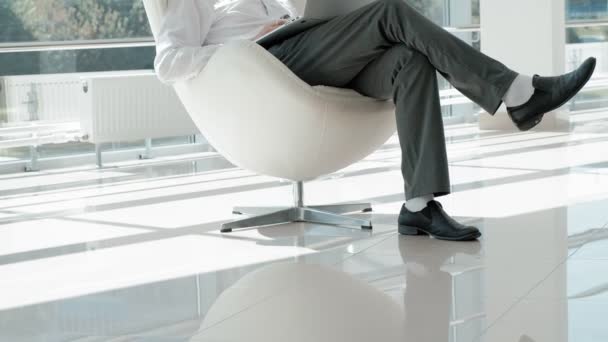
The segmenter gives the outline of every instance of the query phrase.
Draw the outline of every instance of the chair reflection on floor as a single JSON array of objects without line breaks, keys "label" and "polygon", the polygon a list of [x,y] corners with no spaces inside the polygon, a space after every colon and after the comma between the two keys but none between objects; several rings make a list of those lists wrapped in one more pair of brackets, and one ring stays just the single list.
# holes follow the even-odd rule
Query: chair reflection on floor
[{"label": "chair reflection on floor", "polygon": [[367,342],[372,341],[395,342],[404,342],[403,327],[403,313],[398,304],[385,294],[364,282],[345,273],[315,264],[293,263],[273,264],[273,265],[251,272],[222,293],[207,313],[199,333],[190,339],[191,342],[215,341],[232,342],[242,341],[255,342]]}]

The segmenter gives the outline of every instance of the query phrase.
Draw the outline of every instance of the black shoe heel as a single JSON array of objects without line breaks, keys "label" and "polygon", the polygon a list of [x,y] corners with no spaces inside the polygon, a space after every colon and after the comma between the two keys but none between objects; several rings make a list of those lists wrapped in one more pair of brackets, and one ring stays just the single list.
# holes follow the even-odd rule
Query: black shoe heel
[{"label": "black shoe heel", "polygon": [[540,124],[544,116],[544,114],[538,115],[527,120],[523,122],[516,122],[513,118],[513,117],[509,112],[509,115],[514,123],[516,124],[517,128],[521,131],[528,131]]},{"label": "black shoe heel", "polygon": [[402,225],[399,225],[398,230],[401,235],[409,235],[413,236],[422,235],[426,235],[426,234],[415,227]]}]

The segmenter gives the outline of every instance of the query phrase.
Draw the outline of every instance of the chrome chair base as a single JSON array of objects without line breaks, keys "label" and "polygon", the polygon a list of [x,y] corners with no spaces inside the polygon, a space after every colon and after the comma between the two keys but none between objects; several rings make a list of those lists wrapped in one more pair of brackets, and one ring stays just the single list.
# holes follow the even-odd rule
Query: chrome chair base
[{"label": "chrome chair base", "polygon": [[247,228],[295,222],[305,222],[338,226],[348,226],[357,227],[363,229],[372,229],[372,222],[368,220],[357,219],[339,215],[351,212],[372,212],[371,203],[358,203],[354,204],[324,205],[316,206],[276,207],[235,207],[233,213],[240,214],[258,215],[228,223],[222,225],[221,233],[229,233],[236,229]]}]

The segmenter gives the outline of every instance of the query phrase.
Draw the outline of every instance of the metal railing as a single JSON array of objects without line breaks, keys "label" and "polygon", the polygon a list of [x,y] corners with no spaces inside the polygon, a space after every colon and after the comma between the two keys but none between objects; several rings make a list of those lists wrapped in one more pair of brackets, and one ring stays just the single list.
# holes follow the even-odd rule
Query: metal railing
[{"label": "metal railing", "polygon": [[36,42],[26,42],[4,43],[0,43],[0,53],[42,52],[51,51],[79,50],[94,49],[109,49],[122,48],[145,47],[151,47],[155,45],[154,39],[151,37],[144,37],[140,38],[110,39],[88,40],[60,41]]},{"label": "metal railing", "polygon": [[[608,19],[591,19],[589,20],[570,20],[566,21],[565,26],[567,28],[592,27],[593,26],[608,26]],[[480,25],[468,25],[470,26],[448,27],[444,27],[447,31],[455,33],[470,32],[480,32],[481,28]]]},{"label": "metal railing", "polygon": [[452,33],[461,33],[476,32],[480,32],[482,28],[478,25],[470,25],[468,26],[448,27],[444,27],[445,30]]},{"label": "metal railing", "polygon": [[[0,43],[0,53],[13,53],[38,52],[76,50],[99,49],[129,48],[140,47],[151,47],[155,46],[155,40],[151,37],[142,37],[138,38],[110,39],[85,40],[63,41],[31,42],[18,42]],[[479,25],[468,25],[470,26],[448,27],[444,27],[448,31],[454,33],[479,32],[481,30]]]},{"label": "metal railing", "polygon": [[[88,40],[60,41],[36,42],[18,42],[0,43],[0,53],[40,52],[51,51],[76,50],[97,49],[127,48],[140,47],[152,47],[155,43],[153,37],[140,37],[138,38],[104,39]],[[566,22],[565,27],[570,28],[597,26],[608,26],[608,19],[592,19],[588,20],[570,20]],[[454,33],[479,32],[481,31],[480,25],[465,25],[456,27],[443,27],[448,31]]]},{"label": "metal railing", "polygon": [[588,20],[567,20],[565,25],[567,29],[568,28],[588,27],[593,26],[608,26],[608,20],[606,19],[590,19]]}]

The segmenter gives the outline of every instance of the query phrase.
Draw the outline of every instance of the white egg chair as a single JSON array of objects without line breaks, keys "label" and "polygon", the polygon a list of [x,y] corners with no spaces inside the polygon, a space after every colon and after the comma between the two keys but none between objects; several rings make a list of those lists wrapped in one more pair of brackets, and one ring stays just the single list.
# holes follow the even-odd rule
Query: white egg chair
[{"label": "white egg chair", "polygon": [[[303,183],[337,171],[369,155],[389,139],[396,130],[393,102],[368,98],[352,90],[308,85],[271,54],[253,41],[237,40],[226,44],[217,51],[197,77],[174,85],[175,91],[200,131],[217,151],[233,164],[256,173],[293,181],[294,206],[282,208],[234,208],[234,214],[262,214],[224,224],[221,232],[227,233],[239,228],[246,228],[293,222],[307,222],[372,229],[371,221],[346,217],[339,214],[360,211],[371,211],[371,203],[305,206],[303,199]],[[167,7],[167,0],[143,0],[153,34],[157,34]]]}]

